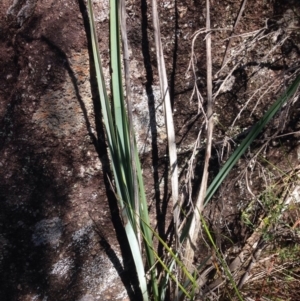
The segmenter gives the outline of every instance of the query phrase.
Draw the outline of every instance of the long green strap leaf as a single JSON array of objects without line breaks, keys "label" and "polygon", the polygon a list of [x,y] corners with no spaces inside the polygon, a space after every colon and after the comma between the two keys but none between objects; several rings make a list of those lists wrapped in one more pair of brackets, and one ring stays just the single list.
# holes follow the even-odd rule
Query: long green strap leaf
[{"label": "long green strap leaf", "polygon": [[[130,200],[133,200],[134,195],[133,190],[132,176],[131,157],[130,153],[129,132],[127,117],[125,109],[125,105],[123,92],[121,59],[120,48],[120,40],[119,3],[120,0],[110,0],[110,49],[111,63],[112,85],[112,89],[114,108],[115,127],[117,135],[117,141],[121,158],[120,164],[121,170],[125,177]],[[133,224],[134,220],[132,220]]]},{"label": "long green strap leaf", "polygon": [[[128,215],[130,206],[130,194],[128,190],[128,166],[124,167],[125,162],[127,158],[130,158],[128,139],[126,144],[126,132],[124,135],[124,131],[128,130],[128,126],[126,129],[126,117],[122,116],[121,125],[115,127],[112,116],[109,101],[107,94],[102,70],[100,54],[98,46],[97,38],[94,21],[94,17],[91,0],[88,0],[88,6],[91,35],[93,55],[97,79],[98,88],[107,137],[109,149],[112,161],[112,167],[114,175],[120,204],[122,208],[122,213],[124,220],[124,226],[135,264],[144,301],[148,301],[149,299],[147,289],[146,275],[145,274],[143,261],[138,242],[133,226],[132,220],[130,215]],[[118,93],[116,96],[117,101],[121,101]],[[124,202],[128,205],[129,206],[124,206]],[[124,110],[122,114],[126,113],[124,108]],[[117,19],[118,15],[115,16]],[[113,46],[117,47],[118,45]]]},{"label": "long green strap leaf", "polygon": [[[109,149],[113,163],[112,166],[114,175],[119,172],[115,169],[119,167],[116,150],[117,150],[116,134],[115,133],[112,115],[111,112],[110,104],[106,89],[103,73],[98,42],[98,40],[95,27],[93,10],[91,0],[88,0],[88,8],[89,18],[91,37],[93,56],[97,81],[99,96],[102,109],[102,112]],[[118,182],[116,182],[118,192],[121,188]],[[121,207],[124,207],[122,197],[120,200]]]},{"label": "long green strap leaf", "polygon": [[[152,229],[150,225],[150,220],[148,212],[148,205],[146,200],[146,196],[145,192],[141,166],[137,150],[135,143],[136,166],[138,180],[140,191],[140,215],[141,227],[145,245],[146,256],[148,265],[150,268],[155,265],[155,256],[153,244],[152,233]],[[150,270],[152,291],[154,300],[158,300],[159,296],[157,281],[157,275],[156,270],[154,268]]]},{"label": "long green strap leaf", "polygon": [[104,120],[109,147],[112,148],[115,143],[116,143],[113,129],[114,129],[111,112],[110,110],[110,106],[105,85],[101,62],[100,53],[98,45],[98,39],[96,33],[94,21],[92,5],[90,0],[88,2],[88,7],[91,36],[93,55],[97,80],[99,94],[101,105],[103,112],[102,112]]},{"label": "long green strap leaf", "polygon": [[[296,92],[299,86],[300,82],[300,77],[299,75],[284,93],[271,107],[262,118],[251,130],[247,136],[242,142],[240,146],[236,149],[222,168],[207,190],[204,206],[208,203],[225,178],[236,163],[245,152],[252,142],[256,138],[263,128],[272,118],[278,111],[286,101],[292,97]],[[180,240],[182,242],[187,238],[189,231],[191,219],[187,219],[187,224],[184,228],[181,234]]]},{"label": "long green strap leaf", "polygon": [[204,205],[206,205],[212,197],[223,181],[227,175],[236,163],[245,152],[250,145],[253,141],[258,135],[265,126],[279,110],[286,101],[292,97],[295,93],[300,83],[300,77],[299,75],[284,93],[271,107],[266,113],[260,121],[255,125],[253,127],[247,136],[242,142],[241,144],[234,152],[219,172],[207,190],[206,196],[205,200]]}]

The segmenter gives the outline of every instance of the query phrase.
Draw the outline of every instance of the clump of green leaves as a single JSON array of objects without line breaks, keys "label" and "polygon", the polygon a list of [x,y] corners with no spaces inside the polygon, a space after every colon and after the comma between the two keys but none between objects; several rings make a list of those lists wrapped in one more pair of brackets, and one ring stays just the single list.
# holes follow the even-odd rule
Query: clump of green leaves
[{"label": "clump of green leaves", "polygon": [[[116,193],[119,203],[126,233],[135,264],[140,286],[144,301],[149,300],[150,293],[154,300],[164,301],[169,280],[175,281],[175,300],[180,296],[193,300],[196,286],[196,278],[198,271],[192,272],[188,271],[180,259],[178,250],[174,251],[163,241],[151,227],[141,168],[132,128],[127,115],[122,80],[122,71],[120,41],[120,19],[122,15],[121,6],[122,1],[110,0],[110,46],[112,78],[112,105],[107,93],[104,80],[92,6],[92,1],[88,0],[90,26],[93,56],[94,60],[99,94],[102,110],[104,124],[116,189]],[[264,127],[273,117],[287,100],[292,97],[298,88],[300,81],[299,75],[279,99],[275,102],[259,122],[255,125],[222,168],[207,190],[204,205],[208,203],[233,167]],[[216,248],[207,226],[201,216],[203,225],[211,242],[220,258],[226,273],[232,284],[239,299],[243,300],[224,261]],[[164,247],[168,255],[164,258],[158,257],[153,241],[154,236]],[[187,281],[184,286],[173,272],[174,266],[178,266]],[[190,224],[189,221],[182,232],[180,239],[181,243],[187,239]],[[158,262],[163,268],[163,277],[158,276],[156,267]],[[147,263],[149,278],[144,266],[144,253]],[[178,216],[176,212],[174,222],[178,230]],[[174,188],[178,179],[174,179],[174,173],[171,174]],[[144,243],[140,245],[139,236],[140,231]],[[162,91],[167,91],[168,87],[163,87]],[[175,137],[171,137],[173,142],[175,145]],[[165,75],[162,79],[167,82]],[[173,153],[172,157],[176,158],[176,154]],[[194,212],[194,214],[201,214],[201,212]],[[150,286],[146,280],[150,279]],[[149,286],[151,289],[149,294]]]}]

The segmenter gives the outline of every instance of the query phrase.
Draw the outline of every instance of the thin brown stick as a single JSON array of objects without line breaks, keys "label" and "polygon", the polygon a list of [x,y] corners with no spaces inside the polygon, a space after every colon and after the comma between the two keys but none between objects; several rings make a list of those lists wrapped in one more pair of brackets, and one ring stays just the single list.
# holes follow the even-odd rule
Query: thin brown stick
[{"label": "thin brown stick", "polygon": [[223,59],[221,69],[224,67],[228,54],[228,53],[230,49],[233,38],[233,36],[235,33],[236,28],[239,22],[246,5],[247,1],[248,0],[243,0],[242,4],[241,6],[237,17],[232,31],[227,45],[225,53]]}]

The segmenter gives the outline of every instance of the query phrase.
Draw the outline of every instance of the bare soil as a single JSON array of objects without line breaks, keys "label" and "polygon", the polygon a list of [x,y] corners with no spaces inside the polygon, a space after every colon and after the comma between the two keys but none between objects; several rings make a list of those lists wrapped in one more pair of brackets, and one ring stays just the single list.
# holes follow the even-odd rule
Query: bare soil
[{"label": "bare soil", "polygon": [[[83,0],[48,1],[42,0],[2,0],[0,16],[0,191],[0,299],[4,301],[44,301],[140,300],[141,296],[115,196],[109,181],[111,177],[91,54],[86,7]],[[212,35],[213,47],[214,94],[237,60],[241,60],[233,74],[233,84],[218,95],[215,106],[216,120],[213,155],[211,162],[211,179],[215,176],[223,163],[243,136],[243,132],[251,127],[275,101],[283,87],[277,76],[289,76],[299,63],[300,51],[299,21],[300,7],[298,1],[249,1],[235,31],[236,35],[257,31],[267,26],[263,34],[270,36],[238,53],[242,44],[250,42],[241,36],[232,39],[229,55],[233,60],[219,73],[230,34],[241,5],[241,1],[214,1],[212,3],[212,28],[220,29]],[[171,230],[171,208],[166,139],[158,80],[151,14],[152,8],[150,2],[130,0],[127,4],[127,23],[130,46],[135,125],[152,221],[162,238],[167,238]],[[204,116],[199,111],[198,98],[192,95],[195,82],[204,99],[202,104],[205,109],[206,76],[205,33],[198,36],[195,45],[195,74],[188,68],[191,56],[193,35],[200,29],[205,27],[205,0],[178,0],[174,2],[159,1],[161,30],[174,113],[179,165],[181,172],[181,193],[186,196],[186,169],[193,145],[201,128],[203,132],[196,161],[192,195],[196,196],[199,188],[204,154],[205,138]],[[242,159],[206,210],[205,215],[220,248],[224,252],[234,244],[242,245],[251,234],[251,229],[241,222],[241,212],[253,198],[251,194],[258,195],[267,187],[261,172],[268,161],[284,172],[300,162],[299,134],[285,135],[300,130],[299,117],[300,104],[297,98],[277,116]],[[95,17],[97,23],[99,42],[107,81],[109,85],[108,1],[94,1]],[[278,81],[278,90],[272,89],[262,99],[259,92],[244,110],[235,125],[231,126],[236,117],[252,95],[270,80]],[[256,151],[274,134],[283,136],[271,141],[262,153],[263,159],[252,168],[248,165]],[[199,263],[212,251],[200,240],[194,263]],[[244,172],[247,167],[251,177],[251,192],[247,189]],[[224,145],[226,136],[235,138]]]}]

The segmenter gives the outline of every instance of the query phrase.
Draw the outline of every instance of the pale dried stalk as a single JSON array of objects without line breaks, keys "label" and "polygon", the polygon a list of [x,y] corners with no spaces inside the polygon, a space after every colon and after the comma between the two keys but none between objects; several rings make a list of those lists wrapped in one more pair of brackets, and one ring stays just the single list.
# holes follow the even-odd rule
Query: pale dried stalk
[{"label": "pale dried stalk", "polygon": [[[187,187],[188,195],[188,203],[191,207],[192,208],[188,211],[190,212],[185,212],[185,216],[182,221],[179,228],[179,233],[184,227],[189,217],[190,213],[194,208],[192,201],[192,181],[194,178],[194,164],[199,148],[200,144],[200,140],[204,123],[203,123],[200,128],[197,138],[194,144],[192,154],[188,162],[188,166],[186,175],[185,184],[186,189]],[[182,205],[186,199],[186,194],[182,192],[182,199],[180,205],[181,207]]]},{"label": "pale dried stalk", "polygon": [[190,98],[190,102],[191,102],[193,98],[195,93],[197,94],[198,104],[198,113],[199,115],[201,110],[207,122],[207,119],[205,111],[202,104],[203,104],[203,98],[198,88],[197,83],[197,78],[195,64],[197,61],[196,56],[194,53],[194,45],[196,40],[199,35],[206,32],[206,30],[204,29],[200,29],[202,30],[199,30],[195,33],[192,41],[192,45],[191,50],[192,50],[190,63],[189,64],[188,69],[186,72],[186,76],[189,71],[192,68],[194,79],[195,77],[194,88],[192,94]]},{"label": "pale dried stalk", "polygon": [[157,0],[152,0],[154,35],[155,39],[157,59],[161,93],[163,99],[164,109],[166,128],[168,140],[169,158],[170,164],[172,193],[173,209],[173,218],[175,231],[176,249],[179,250],[179,235],[178,231],[179,223],[178,182],[178,171],[177,156],[173,116],[167,77],[164,58],[162,45],[161,40],[160,29],[157,6]]},{"label": "pale dried stalk", "polygon": [[[187,269],[191,272],[193,272],[193,265],[194,251],[200,230],[201,225],[200,218],[200,214],[202,214],[204,201],[207,189],[208,175],[209,161],[211,156],[212,138],[214,122],[213,119],[213,110],[212,87],[212,69],[211,46],[211,37],[210,32],[206,38],[206,45],[207,67],[207,117],[208,121],[207,128],[207,141],[205,158],[203,175],[201,183],[200,191],[195,205],[195,209],[193,214],[188,237],[185,254],[185,258]],[[208,33],[210,29],[210,7],[209,0],[206,0],[206,9],[207,13],[206,22],[206,29]]]}]

